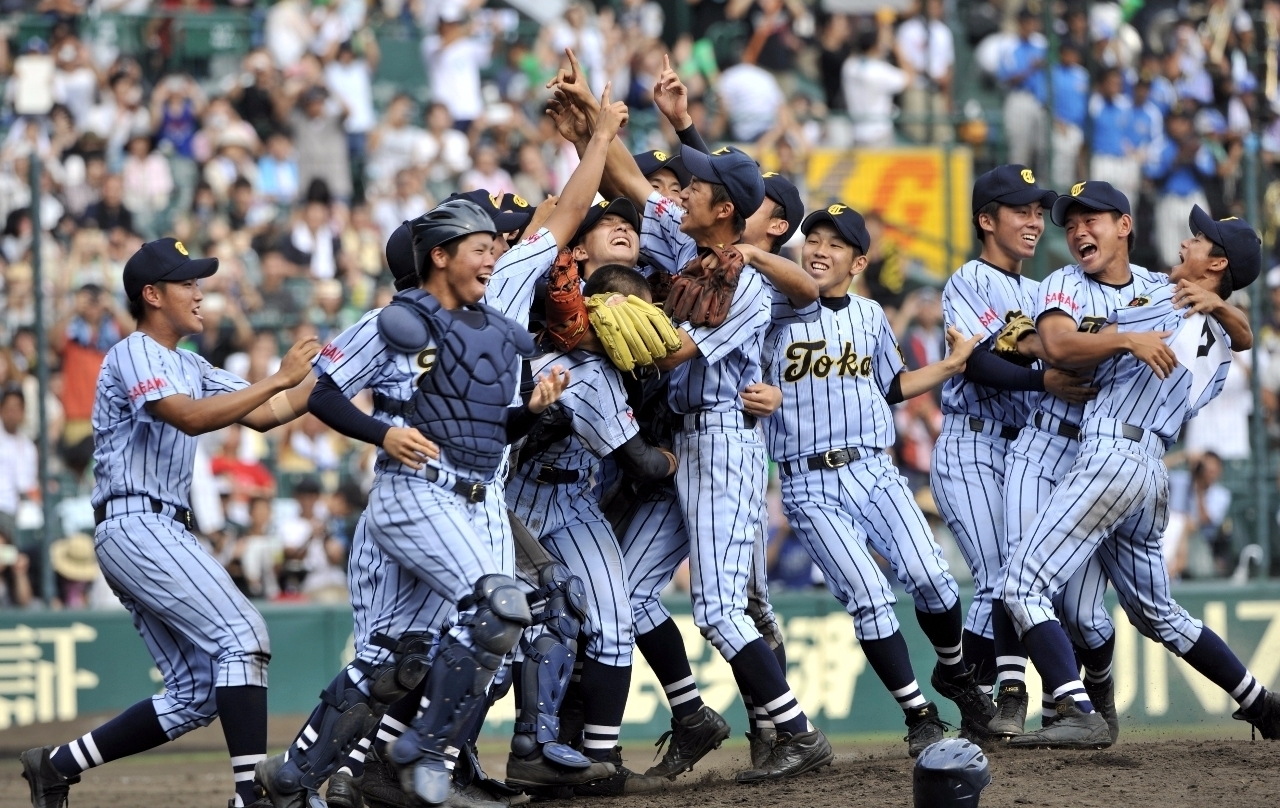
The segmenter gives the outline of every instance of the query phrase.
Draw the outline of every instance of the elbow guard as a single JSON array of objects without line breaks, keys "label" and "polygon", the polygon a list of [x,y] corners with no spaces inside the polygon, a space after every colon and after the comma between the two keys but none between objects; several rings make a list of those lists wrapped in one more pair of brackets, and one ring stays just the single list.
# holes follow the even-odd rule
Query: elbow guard
[{"label": "elbow guard", "polygon": [[672,472],[670,460],[663,451],[644,442],[640,435],[635,435],[610,455],[617,463],[624,475],[638,482],[650,482],[668,477]]}]

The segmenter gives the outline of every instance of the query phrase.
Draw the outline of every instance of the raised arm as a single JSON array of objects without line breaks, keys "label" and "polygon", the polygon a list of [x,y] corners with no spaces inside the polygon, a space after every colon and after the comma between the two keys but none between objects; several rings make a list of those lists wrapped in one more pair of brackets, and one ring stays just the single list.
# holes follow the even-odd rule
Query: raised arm
[{"label": "raised arm", "polygon": [[745,262],[753,267],[768,279],[775,289],[787,297],[795,308],[802,308],[815,302],[820,294],[817,282],[796,263],[782,256],[773,254],[744,243],[735,246],[742,254]]},{"label": "raised arm", "polygon": [[923,394],[942,384],[952,377],[964,372],[967,363],[982,335],[975,335],[967,338],[953,327],[949,327],[945,336],[951,348],[950,354],[941,360],[913,371],[903,371],[894,379],[886,398],[891,405]]}]

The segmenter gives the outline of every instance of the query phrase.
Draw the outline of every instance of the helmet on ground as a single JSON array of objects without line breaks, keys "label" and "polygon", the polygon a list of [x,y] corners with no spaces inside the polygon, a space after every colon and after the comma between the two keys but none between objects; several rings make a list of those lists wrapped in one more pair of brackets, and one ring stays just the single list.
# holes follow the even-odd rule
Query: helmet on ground
[{"label": "helmet on ground", "polygon": [[936,742],[925,749],[916,760],[913,773],[914,808],[977,808],[981,790],[992,781],[987,760],[980,747],[963,739],[953,738]]}]

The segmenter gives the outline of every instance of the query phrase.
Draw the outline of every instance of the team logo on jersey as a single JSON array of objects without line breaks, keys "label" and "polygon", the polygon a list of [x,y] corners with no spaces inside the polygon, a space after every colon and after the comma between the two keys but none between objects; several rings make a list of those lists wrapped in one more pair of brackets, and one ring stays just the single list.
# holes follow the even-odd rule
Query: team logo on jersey
[{"label": "team logo on jersey", "polygon": [[653,157],[657,160],[661,162],[668,160],[668,155],[664,152],[656,149],[653,153]]},{"label": "team logo on jersey", "polygon": [[827,211],[830,215],[835,216],[841,215],[843,213],[848,210],[848,206],[841,204],[834,204],[828,207]]},{"label": "team logo on jersey", "polygon": [[828,342],[824,339],[807,342],[795,342],[787,346],[785,356],[791,362],[782,374],[783,381],[795,383],[800,381],[806,376],[812,374],[815,378],[823,379],[835,372],[839,377],[854,376],[870,377],[872,373],[872,359],[870,355],[860,356],[854,351],[852,342],[845,341],[840,357],[836,358],[821,352],[826,348]]},{"label": "team logo on jersey", "polygon": [[1070,193],[1071,196],[1076,197],[1080,195],[1083,191],[1087,182],[1082,182],[1076,184],[1071,188]]},{"label": "team logo on jersey", "polygon": [[1028,184],[1035,184],[1035,178],[1031,169],[1023,169],[1020,173],[1021,178]]},{"label": "team logo on jersey", "polygon": [[169,386],[167,380],[161,377],[142,380],[129,389],[128,395],[131,400],[135,400],[142,397],[151,392],[161,390]]},{"label": "team logo on jersey", "polygon": [[524,208],[528,207],[528,202],[517,194],[513,194],[512,200],[513,204],[520,208]]},{"label": "team logo on jersey", "polygon": [[174,247],[178,252],[184,256],[189,256],[188,250],[184,246],[181,241],[175,241]]},{"label": "team logo on jersey", "polygon": [[1150,298],[1145,296],[1140,296],[1135,298],[1127,304],[1130,307],[1138,307],[1148,305],[1150,302]]},{"label": "team logo on jersey", "polygon": [[331,362],[338,362],[343,358],[344,354],[335,344],[329,342],[322,350],[320,354],[321,358],[327,359]]}]

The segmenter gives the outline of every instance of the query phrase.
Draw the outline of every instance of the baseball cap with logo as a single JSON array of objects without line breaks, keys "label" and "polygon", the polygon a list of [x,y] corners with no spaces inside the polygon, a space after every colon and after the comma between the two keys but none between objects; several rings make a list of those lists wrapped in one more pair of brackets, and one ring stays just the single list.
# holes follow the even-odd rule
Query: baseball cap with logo
[{"label": "baseball cap with logo", "polygon": [[710,154],[704,154],[692,149],[682,151],[682,160],[692,177],[703,181],[723,185],[736,210],[745,218],[750,216],[759,208],[765,197],[765,183],[755,162],[749,155],[734,147],[727,146],[715,150]]},{"label": "baseball cap with logo", "polygon": [[1233,291],[1247,287],[1255,281],[1261,272],[1261,243],[1257,234],[1247,221],[1234,217],[1216,221],[1199,206],[1195,204],[1189,216],[1189,227],[1193,233],[1201,233],[1210,241],[1223,249],[1226,254]]},{"label": "baseball cap with logo", "polygon": [[1022,165],[1013,164],[1000,166],[983,174],[975,181],[972,196],[972,212],[976,214],[989,203],[996,202],[1008,206],[1026,205],[1038,201],[1045,208],[1052,206],[1058,195],[1052,190],[1039,187],[1032,170]]},{"label": "baseball cap with logo", "polygon": [[799,191],[791,181],[776,172],[767,172],[762,175],[765,185],[766,203],[769,199],[782,206],[788,227],[785,233],[774,241],[775,253],[792,238],[804,219],[804,208]]},{"label": "baseball cap with logo", "polygon": [[387,263],[397,283],[410,277],[416,277],[416,267],[413,249],[413,240],[410,221],[405,221],[393,232],[386,245],[385,252]]},{"label": "baseball cap with logo", "polygon": [[1091,180],[1074,184],[1067,195],[1060,195],[1053,204],[1051,212],[1051,221],[1060,228],[1065,226],[1067,210],[1073,205],[1080,205],[1091,210],[1100,211],[1114,211],[1124,215],[1131,215],[1131,209],[1127,196],[1105,181]]},{"label": "baseball cap with logo", "polygon": [[217,271],[219,263],[218,258],[191,259],[183,243],[172,238],[164,238],[144,244],[127,262],[123,271],[123,284],[127,297],[132,300],[140,298],[144,287],[159,282],[178,282],[209,277]]},{"label": "baseball cap with logo", "polygon": [[589,232],[596,227],[605,215],[612,214],[620,216],[630,224],[639,234],[640,226],[640,218],[638,210],[630,199],[623,197],[619,197],[612,200],[603,200],[589,208],[581,224],[568,245],[576,245]]},{"label": "baseball cap with logo", "polygon": [[801,231],[807,236],[817,224],[826,222],[832,224],[843,238],[865,255],[869,249],[871,242],[863,216],[855,210],[845,204],[833,204],[825,209],[813,212],[806,217],[801,226]]},{"label": "baseball cap with logo", "polygon": [[512,202],[507,204],[506,196],[525,201],[513,194],[498,196],[490,193],[486,190],[480,189],[474,191],[453,193],[448,199],[466,199],[479,205],[493,220],[496,229],[500,234],[520,230],[526,226],[532,218],[532,211],[525,202],[523,212]]},{"label": "baseball cap with logo", "polygon": [[690,181],[690,173],[686,168],[681,156],[681,150],[674,151],[652,150],[632,155],[643,175],[647,178],[658,171],[665,168],[671,170],[676,176],[682,188],[687,186]]}]

